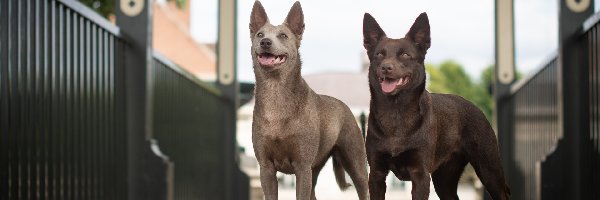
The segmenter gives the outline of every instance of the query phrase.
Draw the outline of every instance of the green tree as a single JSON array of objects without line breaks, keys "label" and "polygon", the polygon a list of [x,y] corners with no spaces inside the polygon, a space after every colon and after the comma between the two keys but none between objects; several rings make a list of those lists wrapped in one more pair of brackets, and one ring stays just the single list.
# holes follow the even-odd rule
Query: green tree
[{"label": "green tree", "polygon": [[[115,4],[116,0],[79,0],[81,3],[91,8],[101,15],[107,18],[111,15],[113,15],[115,10]],[[184,8],[186,4],[187,0],[166,0],[169,1],[174,1],[176,4],[178,8]]]},{"label": "green tree", "polygon": [[112,14],[114,14],[114,12],[115,4],[116,0],[79,0],[81,3],[91,8],[98,13],[103,16],[107,18]]},{"label": "green tree", "polygon": [[[446,61],[438,66],[427,64],[426,68],[428,75],[428,89],[430,92],[441,93],[447,93],[459,95],[473,103],[482,110],[489,122],[491,123],[494,105],[494,101],[491,95],[494,73],[494,65],[490,65],[482,71],[479,82],[475,82],[466,74],[461,65],[453,61]],[[465,169],[464,175],[461,177],[461,181],[466,181],[469,179],[478,179],[472,166],[469,164]],[[516,72],[516,79],[519,80],[523,76],[520,72]]]},{"label": "green tree", "polygon": [[458,95],[470,101],[480,108],[486,116],[489,122],[492,118],[493,104],[493,100],[488,90],[488,83],[492,83],[491,82],[493,68],[488,68],[482,72],[482,80],[477,82],[472,81],[470,77],[466,73],[461,65],[454,61],[449,60],[444,62],[438,66],[436,66],[429,64],[425,66],[429,76],[428,91],[436,93],[446,93]]},{"label": "green tree", "polygon": [[482,71],[480,78],[482,78],[481,79],[478,85],[478,87],[481,91],[480,92],[481,96],[479,97],[477,101],[478,101],[477,106],[481,105],[480,107],[486,116],[489,122],[490,121],[492,120],[493,110],[494,106],[495,108],[494,100],[492,96],[493,79],[494,73],[494,66],[492,65],[487,67]]}]

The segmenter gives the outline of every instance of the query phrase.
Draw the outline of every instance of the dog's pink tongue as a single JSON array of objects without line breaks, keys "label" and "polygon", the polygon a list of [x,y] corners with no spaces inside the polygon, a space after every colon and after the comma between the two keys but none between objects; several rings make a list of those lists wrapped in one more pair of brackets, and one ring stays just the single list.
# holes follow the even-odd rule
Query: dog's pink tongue
[{"label": "dog's pink tongue", "polygon": [[392,92],[396,87],[396,85],[397,81],[387,79],[382,82],[381,83],[381,87],[383,91],[383,92],[388,93]]},{"label": "dog's pink tongue", "polygon": [[274,56],[260,56],[259,55],[258,60],[261,65],[267,66],[274,65],[275,61],[276,61],[276,57]]}]

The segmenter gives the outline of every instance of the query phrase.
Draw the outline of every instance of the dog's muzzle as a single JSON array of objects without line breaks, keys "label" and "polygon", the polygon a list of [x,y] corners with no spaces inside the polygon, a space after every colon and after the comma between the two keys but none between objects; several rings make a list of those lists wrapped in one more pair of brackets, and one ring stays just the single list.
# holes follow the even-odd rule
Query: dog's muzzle
[{"label": "dog's muzzle", "polygon": [[258,54],[257,59],[261,66],[268,67],[273,67],[281,64],[285,62],[287,58],[285,55],[276,55],[269,53],[260,53],[262,54]]}]

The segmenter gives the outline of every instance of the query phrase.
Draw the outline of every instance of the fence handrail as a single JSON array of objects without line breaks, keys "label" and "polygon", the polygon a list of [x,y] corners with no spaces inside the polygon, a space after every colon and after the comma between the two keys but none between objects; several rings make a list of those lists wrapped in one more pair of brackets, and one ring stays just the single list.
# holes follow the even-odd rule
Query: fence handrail
[{"label": "fence handrail", "polygon": [[[544,59],[541,65],[538,66],[534,71],[530,73],[525,77],[523,79],[519,80],[511,86],[511,95],[516,93],[532,79],[534,78],[550,64],[550,63],[556,61],[554,60],[558,58],[558,51],[554,51],[554,52]],[[600,23],[600,12],[596,12],[596,13],[587,19],[586,19],[582,25],[581,32],[575,34],[583,35],[592,28],[597,24]]]},{"label": "fence handrail", "polygon": [[222,97],[221,91],[214,86],[207,82],[201,80],[189,72],[183,69],[176,64],[174,63],[159,52],[155,50],[153,52],[153,56],[155,59],[184,77],[196,84],[200,87],[206,90],[216,96]]},{"label": "fence handrail", "polygon": [[592,28],[597,24],[600,23],[600,12],[597,12],[595,13],[587,19],[584,22],[582,26],[581,32],[578,34],[582,35],[584,34]]},{"label": "fence handrail", "polygon": [[[519,91],[522,87],[526,85],[542,71],[552,62],[554,62],[558,57],[558,51],[554,51],[554,52],[544,59],[541,65],[538,66],[534,71],[530,73],[525,77],[523,79],[519,80],[511,86],[511,95]],[[592,16],[585,20],[581,27],[580,32],[575,34],[581,35],[585,34],[592,28],[600,22],[600,12],[595,12]]]},{"label": "fence handrail", "polygon": [[58,1],[79,14],[107,31],[117,37],[122,38],[123,38],[123,34],[118,27],[97,13],[91,9],[79,2],[74,0],[58,0]]},{"label": "fence handrail", "polygon": [[512,84],[510,91],[510,95],[513,95],[526,85],[533,79],[538,75],[553,62],[555,62],[558,57],[558,51],[555,50],[555,51],[551,53],[542,61],[540,65],[539,65],[531,72],[526,75],[526,76]]}]

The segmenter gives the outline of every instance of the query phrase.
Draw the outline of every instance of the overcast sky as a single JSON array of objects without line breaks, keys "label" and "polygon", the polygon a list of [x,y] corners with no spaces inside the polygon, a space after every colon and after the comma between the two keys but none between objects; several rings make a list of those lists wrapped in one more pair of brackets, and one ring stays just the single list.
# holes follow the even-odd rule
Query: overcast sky
[{"label": "overcast sky", "polygon": [[[362,19],[365,12],[371,13],[390,38],[402,38],[410,27],[420,12],[428,12],[431,28],[432,45],[427,55],[426,63],[437,64],[450,59],[462,64],[469,75],[477,79],[484,68],[494,63],[494,0],[420,0],[416,1],[398,0],[301,0],[306,26],[300,51],[303,62],[303,74],[330,72],[358,72],[361,67],[363,49],[362,42]],[[549,54],[557,50],[558,0],[515,0],[516,61],[518,70],[526,73],[538,67]],[[238,12],[237,16],[238,26],[238,76],[241,81],[254,81],[250,51],[250,44],[248,24],[250,14],[254,0],[238,0]],[[196,39],[202,42],[214,42],[216,37],[217,0],[192,0],[192,33]],[[261,0],[273,25],[281,24],[295,0]]]}]

